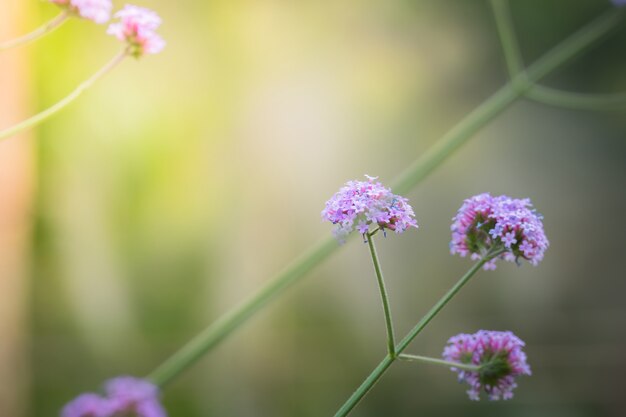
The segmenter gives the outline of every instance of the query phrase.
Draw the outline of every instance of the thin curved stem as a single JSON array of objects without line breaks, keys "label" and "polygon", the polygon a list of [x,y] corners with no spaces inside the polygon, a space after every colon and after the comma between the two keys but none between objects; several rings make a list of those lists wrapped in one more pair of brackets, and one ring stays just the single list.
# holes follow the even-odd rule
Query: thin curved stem
[{"label": "thin curved stem", "polygon": [[[480,268],[492,258],[485,256],[471,267],[451,289],[436,303],[418,323],[400,342],[396,347],[396,351],[399,356],[410,343],[459,291],[480,269]],[[350,412],[371,389],[389,367],[396,358],[387,355],[335,414],[335,417],[347,416]]]},{"label": "thin curved stem", "polygon": [[626,12],[625,8],[612,8],[592,21],[557,45],[546,54],[527,69],[528,77],[531,82],[536,82],[567,62],[574,59],[611,32],[614,29],[618,26]]},{"label": "thin curved stem", "polygon": [[510,78],[513,79],[518,73],[522,72],[524,68],[523,61],[516,37],[509,7],[508,0],[490,0],[490,2],[494,15],[498,33],[502,46],[506,63]]},{"label": "thin curved stem", "polygon": [[373,238],[373,233],[369,233],[367,240],[372,258],[379,288],[385,319],[387,334],[387,343],[388,353],[392,358],[396,356],[395,347],[395,340],[392,319],[388,296],[382,272]]},{"label": "thin curved stem", "polygon": [[[161,387],[165,385],[187,369],[207,352],[216,346],[242,325],[258,311],[325,260],[339,248],[333,238],[329,237],[319,241],[272,278],[254,294],[221,316],[185,345],[177,351],[147,377]],[[438,140],[398,176],[392,183],[394,192],[400,194],[406,193],[422,181],[475,134],[524,94],[509,82],[470,113]],[[617,10],[608,13],[595,20],[547,53],[528,69],[528,77],[534,82],[560,67],[589,47],[617,26],[621,19],[622,13]],[[371,379],[374,383],[394,360],[386,356],[366,382]]]},{"label": "thin curved stem", "polygon": [[[456,127],[459,131],[459,135],[452,135],[455,141],[476,131],[488,121],[532,87],[532,83],[538,80],[577,56],[617,26],[623,15],[622,10],[611,10],[593,21],[556,46],[530,67],[525,75],[519,74],[487,101],[494,108],[481,106],[473,112]],[[419,322],[396,347],[396,351],[399,355],[443,307],[447,302],[488,259],[483,259],[476,264]],[[347,416],[350,412],[371,389],[393,362],[395,358],[387,355],[336,413],[335,417]],[[406,184],[401,182],[398,187],[402,189]],[[429,162],[435,163],[436,159]]]},{"label": "thin curved stem", "polygon": [[15,125],[4,130],[0,131],[0,141],[8,138],[23,130],[33,127],[42,122],[64,108],[76,99],[86,90],[90,87],[99,79],[109,72],[123,60],[128,54],[126,49],[124,49],[105,65],[88,79],[82,83],[73,91],[67,96],[47,109]]},{"label": "thin curved stem", "polygon": [[29,33],[17,38],[0,43],[0,51],[6,50],[12,48],[25,45],[53,32],[57,28],[67,21],[70,15],[67,11],[64,11],[43,25]]},{"label": "thin curved stem", "polygon": [[585,26],[554,47],[528,68],[525,75],[518,74],[515,80],[511,81],[504,86],[471,112],[436,142],[399,176],[393,183],[392,190],[398,194],[403,194],[411,190],[418,182],[422,180],[459,148],[472,136],[532,87],[531,82],[535,82],[571,61],[617,27],[626,11],[624,8],[617,9],[613,8]]},{"label": "thin curved stem", "polygon": [[460,363],[456,362],[448,361],[440,359],[417,355],[407,354],[399,354],[398,359],[409,361],[421,362],[426,363],[438,365],[448,367],[452,367],[464,370],[471,371],[480,371],[481,366]]},{"label": "thin curved stem", "polygon": [[601,111],[626,109],[626,92],[603,94],[587,94],[564,91],[539,85],[535,85],[525,93],[525,96],[530,99],[541,103],[557,107],[581,110],[594,110]]},{"label": "thin curved stem", "polygon": [[523,61],[513,24],[508,0],[490,0],[493,12],[509,75],[517,87],[524,92],[525,97],[538,102],[552,106],[572,109],[605,111],[606,110],[618,110],[626,106],[626,93],[604,94],[585,94],[563,91],[535,84],[529,85],[524,69]]}]

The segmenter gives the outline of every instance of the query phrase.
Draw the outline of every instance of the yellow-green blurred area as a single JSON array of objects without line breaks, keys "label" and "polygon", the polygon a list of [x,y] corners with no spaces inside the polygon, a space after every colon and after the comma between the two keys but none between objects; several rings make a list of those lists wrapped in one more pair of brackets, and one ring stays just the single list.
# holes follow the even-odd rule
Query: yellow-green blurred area
[{"label": "yellow-green blurred area", "polygon": [[[159,11],[167,46],[160,55],[127,60],[59,114],[31,132],[32,138],[15,138],[0,144],[0,154],[13,140],[33,140],[35,183],[27,219],[26,271],[20,277],[28,291],[0,294],[0,304],[19,297],[26,317],[15,333],[0,336],[0,344],[22,340],[24,384],[13,384],[9,372],[0,385],[5,397],[17,404],[11,417],[57,415],[62,405],[81,392],[98,390],[104,380],[119,375],[145,376],[196,333],[251,294],[318,239],[331,233],[332,226],[319,220],[324,203],[347,180],[375,174],[387,184],[458,121],[508,80],[489,2],[482,0],[296,0],[137,0],[137,4]],[[505,402],[471,402],[448,368],[397,362],[354,411],[353,416],[618,417],[626,415],[626,268],[624,257],[626,198],[626,112],[565,111],[521,99],[486,127],[407,195],[417,214],[419,230],[377,239],[398,335],[403,336],[472,263],[449,254],[450,220],[464,199],[481,192],[531,198],[544,220],[551,246],[540,266],[500,264],[497,270],[480,273],[410,346],[407,352],[438,357],[450,335],[482,329],[511,330],[525,341],[533,376],[521,378],[513,400]],[[165,389],[162,398],[170,416],[331,416],[385,355],[385,327],[368,247],[354,238]],[[29,60],[18,88],[27,100],[26,115],[54,104],[123,48],[101,25],[74,19],[35,44],[0,55],[0,78],[13,54],[24,54]],[[611,7],[608,0],[511,0],[511,7],[525,62],[530,63],[581,26]],[[547,85],[580,92],[626,91],[626,21],[602,43],[544,81]],[[55,16],[57,6],[35,0],[2,0],[0,4],[19,15],[21,34]]]}]

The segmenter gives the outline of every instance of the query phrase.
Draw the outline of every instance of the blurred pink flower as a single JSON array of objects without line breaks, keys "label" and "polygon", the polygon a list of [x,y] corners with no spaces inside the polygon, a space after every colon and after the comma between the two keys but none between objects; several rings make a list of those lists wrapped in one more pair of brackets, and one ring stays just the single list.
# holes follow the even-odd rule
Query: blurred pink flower
[{"label": "blurred pink flower", "polygon": [[61,417],[108,417],[113,414],[113,408],[110,400],[94,393],[86,393],[78,396],[64,407],[61,413]]},{"label": "blurred pink flower", "polygon": [[155,54],[160,52],[165,46],[165,42],[155,31],[161,24],[161,18],[154,11],[141,7],[130,5],[125,5],[123,9],[115,13],[114,17],[120,20],[119,22],[111,24],[106,32],[112,35],[123,41],[127,42],[130,48],[130,54],[136,57],[139,57],[145,54]]},{"label": "blurred pink flower", "polygon": [[112,8],[111,0],[50,0],[50,2],[54,3],[67,10],[71,13],[99,24],[105,23],[110,19],[110,15]]},{"label": "blurred pink flower", "polygon": [[124,416],[145,417],[166,417],[166,413],[159,400],[159,388],[147,380],[128,376],[123,376],[109,380],[105,385],[106,397],[90,393],[81,394],[65,406],[61,413],[61,417],[119,417]]}]

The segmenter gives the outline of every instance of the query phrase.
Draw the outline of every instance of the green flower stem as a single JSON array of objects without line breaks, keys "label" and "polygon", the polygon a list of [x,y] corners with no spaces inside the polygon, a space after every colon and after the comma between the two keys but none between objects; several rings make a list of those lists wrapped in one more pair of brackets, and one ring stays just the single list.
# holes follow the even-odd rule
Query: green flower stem
[{"label": "green flower stem", "polygon": [[88,79],[82,83],[73,91],[67,96],[47,109],[15,125],[4,130],[0,131],[0,141],[8,138],[18,133],[23,130],[33,127],[42,122],[64,108],[76,99],[86,90],[93,85],[96,81],[109,72],[123,60],[128,54],[126,49],[124,49],[105,65]]},{"label": "green flower stem", "polygon": [[537,81],[566,64],[598,41],[618,26],[625,12],[624,8],[613,8],[607,12],[591,22],[556,46],[531,65],[524,76],[518,74],[517,79],[506,84],[479,106],[471,112],[424,153],[395,180],[392,187],[394,193],[405,194],[429,174],[476,133],[507,108],[511,104],[532,87],[532,83]]},{"label": "green flower stem", "polygon": [[53,32],[57,28],[67,21],[70,15],[67,11],[63,11],[51,20],[33,31],[23,36],[0,43],[0,51],[6,50],[15,47],[25,45]]},{"label": "green flower stem", "polygon": [[[189,367],[205,353],[214,347],[282,292],[329,257],[338,247],[335,240],[331,237],[323,239],[295,260],[285,269],[274,277],[256,293],[223,315],[175,353],[147,377],[158,385],[163,386]],[[509,82],[469,114],[435,143],[393,181],[395,193],[404,194],[421,182],[436,168],[471,138],[477,132],[523,94]],[[529,77],[536,81],[563,65],[604,36],[621,21],[621,11],[614,10],[595,20],[550,51],[536,62],[528,71]],[[368,378],[375,381],[393,361],[388,355]]]},{"label": "green flower stem", "polygon": [[479,371],[481,367],[480,366],[460,363],[443,360],[435,358],[428,357],[416,355],[404,354],[398,355],[398,359],[409,361],[421,362],[443,366],[448,367],[453,367],[464,370],[471,371]]},{"label": "green flower stem", "polygon": [[393,326],[390,307],[387,293],[382,272],[373,238],[373,233],[368,233],[367,239],[376,274],[381,298],[384,312],[387,334],[387,341],[388,353],[392,358],[396,356],[395,347],[395,342]]},{"label": "green flower stem", "polygon": [[511,14],[509,8],[508,0],[490,0],[490,2],[494,15],[498,33],[503,49],[505,60],[509,74],[512,79],[524,70],[522,55],[519,49],[513,26]]},{"label": "green flower stem", "polygon": [[214,347],[236,329],[244,323],[267,303],[277,296],[294,282],[311,270],[330,255],[338,247],[335,239],[323,239],[316,245],[296,259],[255,294],[219,318],[212,324],[194,338],[146,377],[159,386],[163,386],[189,367],[205,353]]},{"label": "green flower stem", "polygon": [[614,110],[622,110],[626,108],[626,92],[607,94],[587,94],[563,91],[539,85],[534,85],[531,89],[526,92],[525,96],[530,99],[541,103],[557,107],[581,110],[595,110],[599,111]]},{"label": "green flower stem", "polygon": [[526,98],[545,104],[557,107],[582,110],[595,110],[602,111],[623,109],[626,105],[626,93],[602,94],[585,94],[563,91],[539,85],[533,85],[526,90],[523,80],[525,76],[522,57],[512,21],[508,0],[490,0],[508,71],[512,80],[517,80],[519,86],[525,93]]},{"label": "green flower stem", "polygon": [[[399,356],[410,343],[459,291],[480,269],[489,260],[499,253],[494,253],[484,257],[473,265],[449,291],[438,301],[418,323],[400,342],[396,347],[396,351]],[[334,417],[346,416],[360,401],[371,389],[393,362],[396,358],[387,355],[336,413]]]}]

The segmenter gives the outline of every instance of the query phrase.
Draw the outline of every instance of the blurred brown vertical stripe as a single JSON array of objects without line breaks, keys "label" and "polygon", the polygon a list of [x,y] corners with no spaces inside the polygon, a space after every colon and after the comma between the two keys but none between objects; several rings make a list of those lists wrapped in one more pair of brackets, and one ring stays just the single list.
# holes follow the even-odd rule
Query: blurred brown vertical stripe
[{"label": "blurred brown vertical stripe", "polygon": [[[27,341],[27,316],[28,272],[27,267],[33,187],[33,151],[29,132],[0,143],[0,417],[18,417],[27,415],[29,371]],[[0,127],[6,127],[28,116],[28,88],[30,81],[29,50],[33,47],[25,47],[0,52]],[[17,0],[0,0],[0,40],[10,39],[28,29],[25,23],[28,2]]]}]

